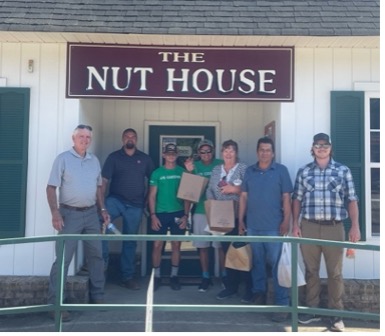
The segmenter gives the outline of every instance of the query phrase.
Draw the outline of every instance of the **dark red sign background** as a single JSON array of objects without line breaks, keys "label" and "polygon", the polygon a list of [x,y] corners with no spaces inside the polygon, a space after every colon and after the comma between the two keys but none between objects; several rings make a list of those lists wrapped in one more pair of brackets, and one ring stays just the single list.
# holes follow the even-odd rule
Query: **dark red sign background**
[{"label": "dark red sign background", "polygon": [[[226,100],[277,101],[293,101],[294,51],[293,47],[259,47],[251,48],[207,47],[183,47],[108,45],[84,44],[67,43],[67,78],[66,97],[71,98],[94,98],[99,97],[103,98],[152,99]],[[259,71],[267,72],[264,86],[265,92],[261,92]],[[170,89],[170,74],[172,70],[176,78],[186,78],[184,82],[177,80],[173,81]],[[103,80],[103,86],[88,69],[93,69],[93,74],[97,73]],[[113,84],[113,67],[116,75],[115,88]],[[131,68],[129,82],[126,68]],[[245,76],[242,80],[239,74],[245,70]],[[140,70],[144,68],[150,68],[152,72]],[[236,80],[232,86],[232,72]],[[223,76],[218,77],[218,70]],[[212,81],[209,86],[209,77]],[[270,73],[275,70],[275,74]]]}]

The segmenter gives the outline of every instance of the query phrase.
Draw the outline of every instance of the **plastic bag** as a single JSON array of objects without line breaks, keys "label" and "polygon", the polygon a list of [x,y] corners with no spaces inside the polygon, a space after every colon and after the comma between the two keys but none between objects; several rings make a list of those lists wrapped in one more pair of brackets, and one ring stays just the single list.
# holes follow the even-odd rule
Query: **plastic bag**
[{"label": "plastic bag", "polygon": [[[278,281],[280,286],[290,288],[292,285],[291,267],[292,263],[291,258],[291,242],[284,242],[282,246],[282,250],[280,259],[278,263]],[[302,286],[306,284],[305,276],[303,271],[298,262],[297,269],[297,285]],[[302,250],[298,249],[298,261],[302,256],[301,251]]]}]

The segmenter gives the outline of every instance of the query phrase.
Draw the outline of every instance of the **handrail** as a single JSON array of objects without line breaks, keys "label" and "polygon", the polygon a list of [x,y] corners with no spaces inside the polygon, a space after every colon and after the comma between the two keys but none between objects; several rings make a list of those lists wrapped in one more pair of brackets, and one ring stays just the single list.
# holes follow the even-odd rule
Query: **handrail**
[{"label": "handrail", "polygon": [[[148,308],[147,304],[101,304],[97,305],[85,304],[63,304],[64,247],[64,240],[88,240],[127,241],[131,240],[140,241],[153,241],[157,240],[168,241],[194,241],[249,242],[290,242],[292,246],[292,282],[297,284],[298,244],[313,244],[325,246],[337,246],[365,250],[380,251],[380,245],[361,243],[342,242],[305,238],[300,238],[287,236],[283,237],[261,236],[210,236],[162,235],[112,235],[90,234],[71,234],[69,235],[37,236],[33,237],[13,238],[0,239],[0,245],[47,242],[54,241],[58,243],[58,285],[56,289],[56,301],[54,305],[50,304],[43,305],[0,308],[0,315],[51,311],[55,311],[55,331],[62,331],[61,311],[66,310],[72,310],[85,311],[100,310],[101,306],[104,310],[118,310],[125,309],[146,311]],[[153,304],[150,312],[157,311],[200,311],[274,312],[282,312],[291,313],[292,319],[292,331],[298,331],[298,313],[302,312],[311,314],[346,317],[358,319],[380,321],[380,314],[317,308],[298,306],[298,286],[291,286],[291,306],[266,305],[262,306],[228,305],[185,305]],[[145,325],[147,329],[151,330],[152,326]]]}]

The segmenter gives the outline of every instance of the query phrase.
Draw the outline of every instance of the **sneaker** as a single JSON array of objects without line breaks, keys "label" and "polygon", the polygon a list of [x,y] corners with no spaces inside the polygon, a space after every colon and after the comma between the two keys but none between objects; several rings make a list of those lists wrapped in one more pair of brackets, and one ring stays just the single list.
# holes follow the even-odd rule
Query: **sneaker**
[{"label": "sneaker", "polygon": [[223,276],[222,278],[221,276],[221,280],[222,288],[225,289],[226,289],[228,285],[228,280],[227,276]]},{"label": "sneaker", "polygon": [[301,324],[309,324],[313,322],[317,322],[321,321],[321,317],[313,314],[299,314],[298,317],[298,322]]},{"label": "sneaker", "polygon": [[232,291],[228,289],[225,289],[221,291],[216,297],[216,299],[220,300],[224,300],[224,299],[232,297],[232,296],[237,293],[234,291]]},{"label": "sneaker", "polygon": [[282,322],[286,321],[289,317],[289,314],[287,313],[277,312],[279,313],[273,313],[271,319],[271,321],[276,322]]},{"label": "sneaker", "polygon": [[139,284],[136,280],[132,278],[132,279],[123,280],[120,285],[123,287],[127,288],[131,290],[138,290],[140,289],[140,285]]},{"label": "sneaker", "polygon": [[255,305],[266,305],[267,299],[266,301],[266,296],[265,294],[257,293],[258,294],[254,294],[254,296],[253,301]]},{"label": "sneaker", "polygon": [[342,318],[338,317],[335,317],[331,319],[331,323],[330,330],[333,331],[339,332],[343,332],[345,328],[344,322],[343,322]]},{"label": "sneaker", "polygon": [[162,281],[160,277],[154,277],[154,281],[153,290],[154,291],[158,290],[161,285]]},{"label": "sneaker", "polygon": [[241,300],[242,303],[246,303],[248,304],[253,302],[254,300],[254,295],[255,297],[254,293],[250,292],[246,292],[243,296]]},{"label": "sneaker", "polygon": [[[62,311],[61,314],[62,322],[67,322],[71,321],[71,316],[69,312],[67,311]],[[49,313],[48,311],[48,317],[53,320],[55,320],[55,313],[54,311],[50,311]]]},{"label": "sneaker", "polygon": [[208,278],[202,278],[201,284],[199,285],[198,290],[200,292],[206,292],[206,291],[212,283],[210,279]]},{"label": "sneaker", "polygon": [[180,290],[181,288],[181,286],[179,282],[179,278],[176,276],[172,276],[170,279],[170,286],[172,290]]}]

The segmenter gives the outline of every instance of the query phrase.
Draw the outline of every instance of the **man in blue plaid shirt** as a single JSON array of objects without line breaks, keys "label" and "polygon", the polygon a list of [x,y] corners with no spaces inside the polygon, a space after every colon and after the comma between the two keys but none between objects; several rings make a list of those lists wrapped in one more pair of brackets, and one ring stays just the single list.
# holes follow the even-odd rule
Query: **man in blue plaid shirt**
[{"label": "man in blue plaid shirt", "polygon": [[[329,136],[323,132],[314,136],[311,152],[314,160],[298,170],[292,197],[293,217],[293,236],[308,238],[341,241],[345,241],[345,231],[342,221],[349,217],[351,221],[351,227],[349,231],[349,240],[354,243],[361,239],[358,218],[358,198],[355,191],[351,170],[346,166],[333,160],[332,155],[332,145]],[[306,302],[307,306],[315,308],[320,304],[320,279],[319,275],[321,256],[323,254],[326,266],[328,278],[328,308],[333,309],[344,310],[342,299],[344,291],[344,286],[342,274],[343,254],[343,248],[336,246],[326,246],[303,244],[301,248],[306,268]],[[320,316],[309,314],[300,314],[298,323],[305,324],[321,320]],[[331,331],[344,331],[344,324],[341,317],[333,317],[331,321]],[[299,226],[300,216],[302,221]]]}]

